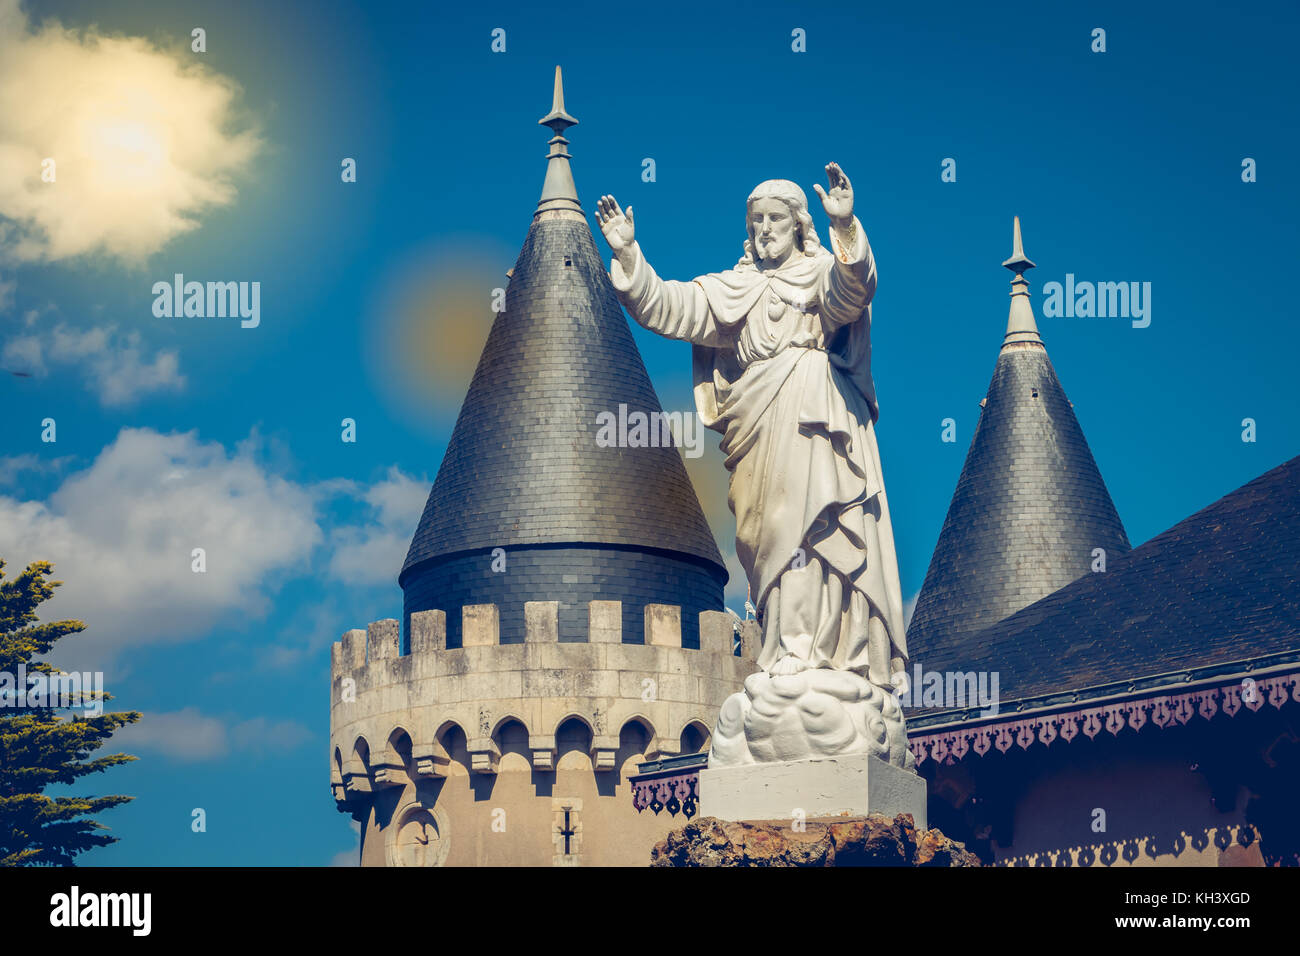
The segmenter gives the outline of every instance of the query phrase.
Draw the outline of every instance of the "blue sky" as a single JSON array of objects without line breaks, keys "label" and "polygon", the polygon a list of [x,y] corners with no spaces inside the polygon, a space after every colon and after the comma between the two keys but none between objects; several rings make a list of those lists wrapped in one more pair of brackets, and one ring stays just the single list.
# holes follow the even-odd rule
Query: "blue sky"
[{"label": "blue sky", "polygon": [[[1039,327],[1133,543],[1141,542],[1300,451],[1293,377],[1298,344],[1291,286],[1300,209],[1295,172],[1293,4],[1179,5],[1176,16],[1130,4],[1053,4],[1043,10],[947,4],[877,9],[767,3],[599,7],[483,3],[468,13],[434,4],[49,2],[1,3],[0,72],[0,225],[0,366],[0,397],[0,553],[14,573],[32,559],[52,559],[66,584],[51,611],[88,621],[59,661],[69,668],[103,667],[116,705],[152,715],[123,745],[143,759],[78,789],[138,796],[102,819],[123,842],[85,856],[85,864],[324,864],[349,855],[356,837],[327,794],[328,644],[346,629],[400,613],[396,574],[491,319],[490,296],[516,258],[542,184],[553,66],[563,65],[575,179],[586,210],[606,191],[636,208],[638,239],[661,275],[681,279],[731,266],[741,252],[744,196],[763,178],[794,178],[810,193],[832,159],[848,173],[880,269],[873,328],[880,444],[906,598],[919,589],[988,384],[1006,321],[1012,215],[1021,216]],[[104,69],[168,98],[163,167],[124,208],[85,186],[87,163],[65,160],[43,194],[29,162],[91,112],[112,112]],[[155,318],[151,286],[180,272],[190,279],[261,282],[261,321]],[[1043,282],[1077,280],[1151,282],[1151,326],[1116,318],[1041,318]],[[689,347],[633,330],[664,407],[691,409]],[[722,548],[733,547],[716,447],[692,470]],[[190,573],[190,546],[207,548],[207,575]],[[357,420],[358,442],[340,442],[342,418]],[[206,809],[207,833],[190,832],[192,808]],[[357,182],[340,182],[342,158],[357,160]],[[939,441],[946,417],[957,420],[957,443]],[[206,29],[206,53],[191,52],[192,28]],[[57,442],[40,441],[44,418],[57,420]],[[1257,442],[1241,441],[1243,417],[1257,421]],[[1257,161],[1258,182],[1242,182],[1243,158]],[[1106,29],[1106,53],[1091,52],[1093,28]],[[807,52],[791,51],[792,29],[806,30]],[[941,182],[941,161],[956,159],[956,182]],[[495,27],[506,29],[506,52],[489,49]],[[641,181],[644,158],[655,159],[656,182]]]}]

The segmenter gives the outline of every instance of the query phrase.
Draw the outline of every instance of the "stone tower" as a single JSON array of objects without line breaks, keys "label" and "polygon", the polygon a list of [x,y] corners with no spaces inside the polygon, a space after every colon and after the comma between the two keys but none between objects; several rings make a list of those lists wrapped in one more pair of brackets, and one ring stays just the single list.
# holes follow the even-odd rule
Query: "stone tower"
[{"label": "stone tower", "polygon": [[640,760],[705,749],[721,702],[755,669],[756,633],[743,627],[741,648],[734,650],[732,617],[722,609],[725,569],[676,447],[600,447],[596,440],[600,413],[659,415],[661,409],[599,255],[574,185],[565,130],[578,122],[565,111],[558,66],[552,111],[540,121],[553,131],[542,194],[423,513],[400,575],[405,626],[393,618],[348,632],[332,648],[331,783],[337,806],[362,824],[362,865],[509,865],[646,864],[652,844],[670,830],[674,819],[635,813],[627,781]]},{"label": "stone tower", "polygon": [[963,638],[1010,615],[1089,572],[1097,548],[1111,556],[1130,550],[1127,536],[1070,404],[1056,375],[1038,331],[1023,272],[1035,265],[1023,253],[1019,217],[1013,226],[1013,254],[1003,265],[1014,273],[1007,329],[978,423],[908,629],[908,644],[913,658],[924,664],[928,654],[958,649]]}]

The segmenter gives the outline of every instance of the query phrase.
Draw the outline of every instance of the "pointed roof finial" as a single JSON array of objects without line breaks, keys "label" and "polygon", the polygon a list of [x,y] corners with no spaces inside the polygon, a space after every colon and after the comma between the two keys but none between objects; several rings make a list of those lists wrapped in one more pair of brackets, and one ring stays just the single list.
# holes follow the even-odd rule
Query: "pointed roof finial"
[{"label": "pointed roof finial", "polygon": [[561,67],[557,64],[555,74],[552,111],[540,120],[538,124],[550,127],[554,134],[549,142],[548,165],[542,193],[536,214],[549,211],[564,210],[581,214],[581,209],[569,162],[568,141],[564,135],[565,129],[578,124],[578,120],[565,111],[564,104]]},{"label": "pointed roof finial", "polygon": [[564,102],[561,67],[557,64],[555,72],[553,96],[553,104],[551,113],[539,121],[539,125],[549,126],[557,136],[562,136],[565,130],[569,127],[577,125],[579,121],[564,110]]},{"label": "pointed roof finial", "polygon": [[1011,257],[1004,262],[1003,266],[1013,271],[1019,276],[1029,269],[1037,266],[1024,255],[1019,217],[1015,215],[1013,225],[1013,252]]},{"label": "pointed roof finial", "polygon": [[1035,264],[1024,254],[1019,216],[1015,216],[1013,227],[1013,253],[1002,265],[1014,272],[1015,276],[1012,280],[1011,299],[1008,324],[1003,346],[1015,343],[1042,343],[1029,299],[1029,286],[1022,273],[1031,268],[1035,268]]}]

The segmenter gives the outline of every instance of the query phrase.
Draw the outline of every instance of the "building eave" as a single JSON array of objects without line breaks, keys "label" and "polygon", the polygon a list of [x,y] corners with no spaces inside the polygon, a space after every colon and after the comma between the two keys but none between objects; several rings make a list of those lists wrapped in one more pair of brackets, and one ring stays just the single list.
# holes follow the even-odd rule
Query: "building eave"
[{"label": "building eave", "polygon": [[[1136,732],[1148,724],[1160,729],[1187,724],[1199,718],[1208,721],[1220,714],[1233,718],[1244,709],[1257,713],[1266,703],[1279,710],[1287,704],[1300,703],[1300,661],[1294,660],[1246,669],[1237,666],[1234,673],[1158,685],[1136,693],[1118,693],[1054,707],[1018,710],[979,720],[955,721],[909,727],[909,743],[919,768],[928,760],[941,764],[953,764],[972,754],[983,757],[995,749],[1005,754],[1017,745],[1024,751],[1039,743],[1048,746],[1058,739],[1068,743],[1082,735],[1094,740],[1104,730],[1115,736],[1127,729]],[[1300,657],[1294,652],[1273,657]]]},{"label": "building eave", "polygon": [[1019,718],[1047,713],[1080,704],[1090,705],[1133,698],[1144,698],[1167,692],[1181,692],[1200,685],[1223,682],[1225,678],[1269,676],[1294,670],[1300,665],[1300,648],[1273,654],[1169,672],[1001,702],[997,714],[983,716],[984,707],[977,706],[960,709],[950,709],[927,714],[910,708],[905,713],[910,735],[933,732],[958,726],[966,727],[1004,721],[1010,713]]}]

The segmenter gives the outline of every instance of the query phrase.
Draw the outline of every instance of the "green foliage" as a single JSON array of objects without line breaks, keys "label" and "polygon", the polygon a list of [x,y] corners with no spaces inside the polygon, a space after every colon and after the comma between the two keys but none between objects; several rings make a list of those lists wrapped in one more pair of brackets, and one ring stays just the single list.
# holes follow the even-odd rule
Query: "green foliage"
[{"label": "green foliage", "polygon": [[[87,816],[129,801],[131,796],[49,797],[42,792],[51,784],[69,784],[84,776],[137,758],[123,753],[90,758],[117,729],[140,718],[139,712],[105,713],[94,716],[61,717],[52,707],[28,707],[25,694],[17,706],[0,706],[0,865],[73,865],[81,852],[118,841],[102,831],[108,829]],[[34,656],[48,654],[57,640],[85,629],[82,621],[70,620],[38,624],[36,610],[63,582],[47,580],[53,564],[34,561],[20,576],[4,583],[4,561],[0,558],[0,671],[17,676],[20,664],[30,673],[60,674],[46,661],[33,661]],[[111,694],[89,693],[89,700],[111,700]]]}]

